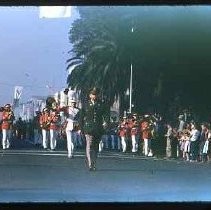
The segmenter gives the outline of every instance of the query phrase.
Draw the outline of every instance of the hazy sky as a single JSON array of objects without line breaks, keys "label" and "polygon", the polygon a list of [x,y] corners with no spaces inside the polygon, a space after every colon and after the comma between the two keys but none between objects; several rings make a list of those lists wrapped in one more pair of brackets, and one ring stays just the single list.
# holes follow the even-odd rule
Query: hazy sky
[{"label": "hazy sky", "polygon": [[[39,95],[44,96],[62,89],[62,88],[67,86],[66,83],[67,74],[66,69],[66,60],[68,57],[68,52],[71,48],[68,38],[68,33],[73,21],[77,16],[77,14],[74,8],[72,8],[72,15],[70,18],[48,19],[45,18],[39,19],[39,7],[0,7],[0,57],[0,70],[1,74],[0,81],[0,106],[6,103],[11,103],[14,95],[14,86],[18,85],[23,86],[23,90],[22,101],[30,99],[32,95]],[[46,86],[52,87],[52,89],[47,88]]]}]

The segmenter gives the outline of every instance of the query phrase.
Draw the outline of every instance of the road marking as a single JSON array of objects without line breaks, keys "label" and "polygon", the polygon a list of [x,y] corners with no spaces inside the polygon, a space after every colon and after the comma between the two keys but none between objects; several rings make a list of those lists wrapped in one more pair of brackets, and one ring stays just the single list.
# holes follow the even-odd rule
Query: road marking
[{"label": "road marking", "polygon": [[[67,155],[67,151],[65,150],[58,150],[54,151],[48,150],[25,150],[27,149],[20,150],[16,149],[12,149],[10,150],[0,150],[0,154],[1,156],[12,155],[23,155],[42,156],[57,156],[66,157]],[[133,154],[128,153],[124,154],[120,153],[116,153],[102,152],[103,153],[98,153],[98,158],[110,158],[125,159],[144,160],[164,160],[163,158],[151,157],[140,156]],[[83,151],[75,151],[74,156],[77,157],[85,157],[85,152]]]},{"label": "road marking", "polygon": [[[33,152],[29,153],[24,152],[24,153],[19,152],[15,153],[17,152],[11,152],[13,153],[6,152],[8,153],[4,153],[0,154],[3,156],[10,155],[25,155],[40,156],[67,156],[67,154],[50,153],[31,153]],[[85,155],[76,154],[78,155],[73,155],[78,157],[82,157]]]},{"label": "road marking", "polygon": [[[30,150],[0,150],[0,154],[2,158],[3,156],[16,155],[22,155],[41,156],[54,156],[67,157],[67,151],[47,151],[37,150],[39,151],[34,150],[28,151]],[[127,154],[115,154],[104,153],[98,154],[98,156],[99,159],[104,158],[112,158],[124,160],[124,159],[137,160],[144,160],[159,161],[178,162],[180,163],[180,160],[172,159],[161,158],[153,157],[138,156]],[[74,157],[85,157],[85,152],[76,151],[74,154]],[[181,162],[182,164],[182,161]]]},{"label": "road marking", "polygon": [[[60,153],[54,152],[48,151],[50,152],[42,151],[37,151],[29,152],[21,151],[2,151],[4,152],[0,152],[1,156],[12,155],[24,155],[41,156],[63,156],[63,157],[67,156],[67,152],[65,151],[60,151]],[[133,156],[117,154],[111,155],[113,154],[108,155],[104,154],[100,154],[98,157],[99,159],[102,158],[111,158],[126,159],[143,160],[154,160],[157,158],[152,158]],[[85,157],[85,153],[79,152],[77,152],[73,155],[76,157]]]}]

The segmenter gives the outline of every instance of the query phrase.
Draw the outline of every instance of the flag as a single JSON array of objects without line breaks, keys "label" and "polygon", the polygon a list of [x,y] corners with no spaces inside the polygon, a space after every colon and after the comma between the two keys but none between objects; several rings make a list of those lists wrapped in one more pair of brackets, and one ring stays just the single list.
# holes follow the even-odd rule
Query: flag
[{"label": "flag", "polygon": [[15,86],[14,91],[14,99],[15,99],[19,100],[22,94],[23,87],[21,86]]},{"label": "flag", "polygon": [[40,6],[39,9],[39,17],[42,18],[66,18],[71,16],[71,6]]}]

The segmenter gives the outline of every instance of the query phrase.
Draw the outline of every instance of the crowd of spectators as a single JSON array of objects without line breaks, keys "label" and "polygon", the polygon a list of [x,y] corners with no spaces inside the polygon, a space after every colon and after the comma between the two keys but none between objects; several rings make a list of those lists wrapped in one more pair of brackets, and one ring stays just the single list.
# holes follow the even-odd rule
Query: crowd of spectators
[{"label": "crowd of spectators", "polygon": [[[104,134],[99,142],[99,152],[106,151],[112,151],[142,155],[149,157],[155,156],[169,158],[178,158],[185,161],[196,162],[205,162],[209,161],[210,152],[209,145],[211,137],[211,126],[209,122],[198,122],[191,117],[191,115],[184,111],[178,114],[177,118],[172,120],[165,120],[161,115],[156,113],[152,114],[146,113],[141,115],[136,113],[125,115],[119,118],[115,117],[110,117],[110,123],[106,125]],[[33,119],[25,121],[20,117],[13,122],[11,136],[14,141],[22,141],[26,140],[35,145],[42,145],[42,134],[39,122],[40,111]],[[75,143],[75,149],[80,149],[85,148],[85,139],[78,129],[72,143]],[[66,137],[61,124],[57,138],[64,142]]]}]

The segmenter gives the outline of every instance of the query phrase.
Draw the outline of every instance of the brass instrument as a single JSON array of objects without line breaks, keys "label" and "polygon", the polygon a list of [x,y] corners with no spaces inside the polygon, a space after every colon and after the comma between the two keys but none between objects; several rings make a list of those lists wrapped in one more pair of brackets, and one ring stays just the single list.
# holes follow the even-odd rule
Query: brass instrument
[{"label": "brass instrument", "polygon": [[50,125],[50,123],[46,122],[42,124],[42,128],[44,129],[48,129]]}]

